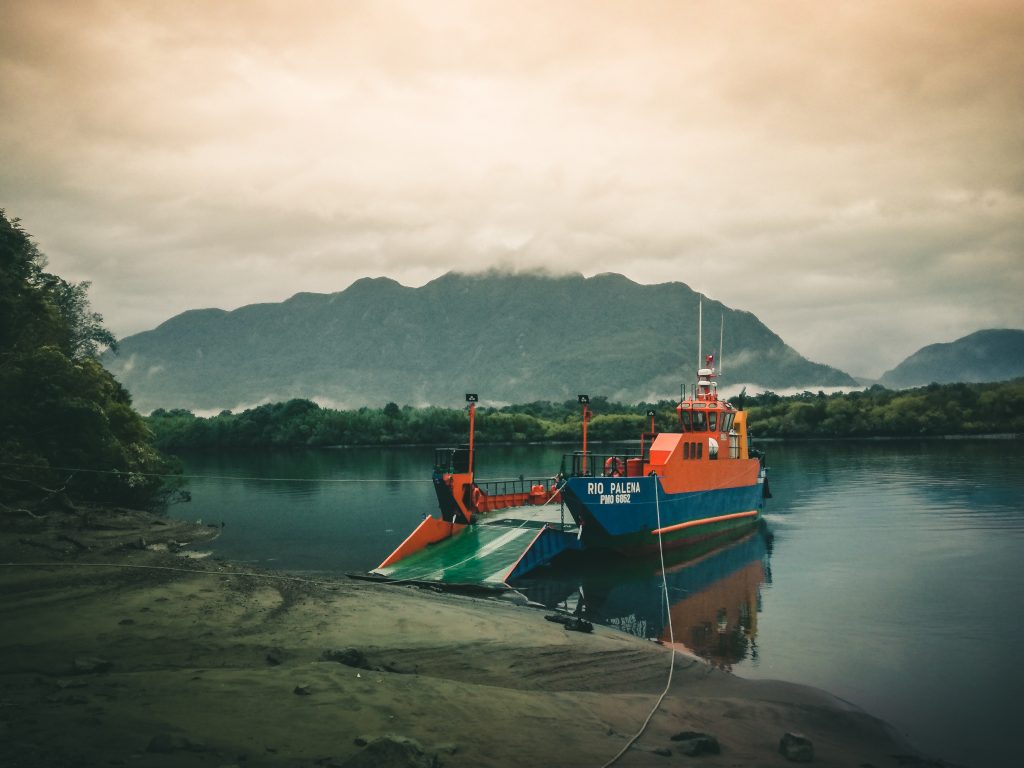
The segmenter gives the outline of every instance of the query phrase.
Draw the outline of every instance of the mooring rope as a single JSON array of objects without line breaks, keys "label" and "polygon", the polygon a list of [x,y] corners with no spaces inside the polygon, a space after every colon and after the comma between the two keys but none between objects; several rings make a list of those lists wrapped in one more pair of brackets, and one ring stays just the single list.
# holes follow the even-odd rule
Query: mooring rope
[{"label": "mooring rope", "polygon": [[669,635],[671,657],[666,685],[638,731],[631,737],[617,754],[601,767],[608,768],[617,762],[643,734],[668,693],[672,685],[676,652],[674,645],[674,636],[665,568],[661,530],[660,506],[658,488],[658,476],[652,473],[651,477],[654,484],[656,513],[657,517],[659,554],[663,586],[663,590]]}]

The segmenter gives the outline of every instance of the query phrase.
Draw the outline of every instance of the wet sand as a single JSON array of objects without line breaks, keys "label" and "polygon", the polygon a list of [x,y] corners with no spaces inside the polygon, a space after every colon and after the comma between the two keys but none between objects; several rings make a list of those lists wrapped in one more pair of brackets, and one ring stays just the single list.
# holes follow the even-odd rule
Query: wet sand
[{"label": "wet sand", "polygon": [[[544,619],[545,611],[503,599],[466,596],[341,578],[305,580],[271,572],[255,573],[237,564],[182,557],[177,544],[214,537],[216,529],[136,512],[95,510],[87,514],[54,511],[40,520],[25,514],[0,514],[0,742],[5,766],[497,766],[602,766],[614,757],[643,724],[668,680],[671,650],[600,626],[588,635]],[[813,742],[814,766],[940,766],[919,756],[883,722],[819,690],[780,682],[743,680],[677,652],[672,687],[641,737],[614,765],[790,766],[778,747],[785,732],[799,732]],[[682,731],[713,735],[721,747],[718,754],[685,755],[692,742],[671,740]]]}]

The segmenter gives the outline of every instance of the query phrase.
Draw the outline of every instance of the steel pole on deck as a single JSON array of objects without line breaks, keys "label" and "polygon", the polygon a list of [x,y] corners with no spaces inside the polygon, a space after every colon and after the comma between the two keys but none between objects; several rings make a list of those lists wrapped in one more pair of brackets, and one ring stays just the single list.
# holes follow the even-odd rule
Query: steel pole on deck
[{"label": "steel pole on deck", "polygon": [[469,402],[469,417],[470,421],[469,428],[469,447],[468,470],[471,477],[473,476],[474,459],[475,409],[478,398],[477,394],[466,393],[466,401]]},{"label": "steel pole on deck", "polygon": [[589,401],[589,395],[582,394],[578,396],[578,402],[583,406],[582,413],[582,449],[583,453],[582,462],[582,471],[585,476],[587,472],[587,431],[589,415],[588,407]]}]

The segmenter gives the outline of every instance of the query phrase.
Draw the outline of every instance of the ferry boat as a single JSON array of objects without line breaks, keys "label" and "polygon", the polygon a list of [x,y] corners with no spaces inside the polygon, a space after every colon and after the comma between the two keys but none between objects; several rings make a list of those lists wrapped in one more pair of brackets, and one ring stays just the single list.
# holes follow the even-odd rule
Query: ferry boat
[{"label": "ferry boat", "polygon": [[643,433],[636,455],[593,455],[585,450],[573,455],[560,490],[561,496],[580,530],[584,547],[612,549],[629,555],[685,546],[728,535],[738,528],[749,528],[759,520],[767,492],[764,456],[750,449],[745,413],[718,396],[712,354],[708,356],[689,395],[677,405],[679,432]]},{"label": "ferry boat", "polygon": [[750,448],[745,413],[718,396],[713,354],[706,357],[693,385],[676,407],[679,431],[656,433],[654,413],[648,411],[650,430],[642,433],[637,448],[603,454],[588,450],[589,397],[581,394],[583,449],[564,456],[559,471],[549,478],[478,481],[475,476],[474,424],[478,395],[469,393],[469,442],[463,446],[436,450],[433,479],[441,516],[427,518],[371,575],[395,580],[507,586],[508,582],[571,550],[606,550],[633,555],[731,540],[756,527],[769,494],[763,454]]}]

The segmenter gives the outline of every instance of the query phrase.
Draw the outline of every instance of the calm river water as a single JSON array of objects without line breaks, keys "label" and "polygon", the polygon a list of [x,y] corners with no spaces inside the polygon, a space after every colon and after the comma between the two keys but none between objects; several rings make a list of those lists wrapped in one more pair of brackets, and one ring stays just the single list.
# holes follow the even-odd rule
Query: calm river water
[{"label": "calm river water", "polygon": [[[1024,688],[1024,665],[1016,656],[1024,636],[1024,442],[1003,440],[766,443],[772,495],[766,510],[766,530],[690,562],[666,562],[674,638],[718,665],[744,677],[781,679],[818,686],[890,722],[927,753],[975,767],[1018,764],[1016,733],[1019,694]],[[378,564],[436,504],[429,478],[432,449],[345,449],[289,454],[184,457],[190,479],[191,503],[172,507],[172,515],[226,525],[214,545],[216,556],[297,572],[366,571]],[[535,600],[585,612],[590,618],[642,636],[668,638],[659,567],[657,562],[573,563],[518,585]],[[480,479],[554,474],[564,448],[534,446],[486,448],[480,452],[477,467]]]}]

